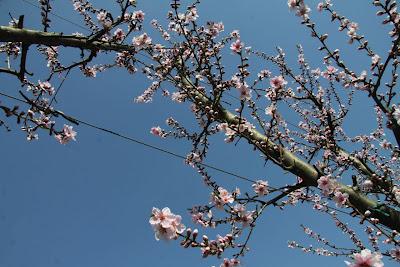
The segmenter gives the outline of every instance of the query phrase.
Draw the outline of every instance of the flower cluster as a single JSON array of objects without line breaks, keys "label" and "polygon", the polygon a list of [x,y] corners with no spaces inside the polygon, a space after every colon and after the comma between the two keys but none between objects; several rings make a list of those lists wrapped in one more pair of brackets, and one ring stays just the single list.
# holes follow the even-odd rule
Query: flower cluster
[{"label": "flower cluster", "polygon": [[384,265],[381,259],[382,259],[382,255],[381,254],[376,252],[372,252],[368,249],[364,249],[359,253],[355,253],[353,254],[354,262],[352,263],[345,261],[346,264],[350,267],[383,267]]},{"label": "flower cluster", "polygon": [[181,216],[173,214],[167,206],[161,210],[157,208],[153,207],[151,216],[149,222],[153,228],[155,235],[156,241],[161,239],[168,240],[175,239],[185,230],[185,226],[181,222]]},{"label": "flower cluster", "polygon": [[292,10],[296,11],[296,15],[305,19],[307,19],[309,15],[310,9],[304,2],[304,0],[288,0],[288,7]]},{"label": "flower cluster", "polygon": [[339,187],[337,181],[332,178],[331,175],[324,175],[319,178],[317,182],[318,182],[318,186],[322,191],[323,195],[327,196],[331,194],[333,194],[333,199],[338,207],[341,207],[345,205],[348,199],[349,195],[346,193],[341,192]]},{"label": "flower cluster", "polygon": [[150,131],[150,133],[156,136],[158,136],[162,138],[165,138],[166,134],[164,130],[159,126],[155,127],[152,127]]},{"label": "flower cluster", "polygon": [[233,141],[236,135],[240,133],[244,133],[249,132],[255,128],[252,124],[248,122],[243,119],[243,120],[239,127],[238,127],[235,125],[230,125],[227,123],[222,123],[217,126],[217,129],[220,131],[225,132],[226,138],[225,137],[225,142],[229,143]]},{"label": "flower cluster", "polygon": [[220,186],[217,190],[217,192],[213,192],[211,195],[211,202],[217,207],[221,209],[222,209],[224,205],[230,203],[228,204],[233,203],[234,199],[233,195],[230,193],[225,189],[221,187]]},{"label": "flower cluster", "polygon": [[74,131],[72,126],[64,125],[62,131],[56,134],[55,137],[61,144],[66,144],[71,141],[71,140],[76,141],[76,137],[77,133]]},{"label": "flower cluster", "polygon": [[259,196],[267,195],[269,193],[268,186],[268,182],[266,181],[261,180],[257,180],[255,184],[252,185],[253,188],[256,194]]}]

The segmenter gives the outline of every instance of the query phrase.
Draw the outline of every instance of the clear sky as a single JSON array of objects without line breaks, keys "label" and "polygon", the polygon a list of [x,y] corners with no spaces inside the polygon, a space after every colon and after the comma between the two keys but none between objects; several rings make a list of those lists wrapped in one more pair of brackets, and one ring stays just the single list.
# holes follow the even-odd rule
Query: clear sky
[{"label": "clear sky", "polygon": [[[55,139],[42,131],[38,141],[28,143],[14,122],[9,120],[13,132],[0,131],[0,267],[69,267],[204,266],[219,265],[220,260],[212,259],[202,260],[199,249],[183,249],[175,242],[157,242],[148,221],[152,207],[169,206],[173,212],[183,214],[185,225],[193,227],[186,209],[198,204],[207,204],[210,194],[194,170],[178,159],[84,126],[77,126],[77,141],[64,146],[57,143]],[[132,77],[122,70],[115,69],[98,75],[96,79],[83,78],[77,70],[72,73],[59,94],[56,107],[79,118],[125,134],[184,155],[189,151],[191,145],[180,140],[161,140],[149,135],[151,126],[165,126],[165,119],[172,116],[185,123],[192,124],[193,117],[187,105],[172,104],[159,95],[151,104],[135,104],[132,100],[150,84],[142,76]],[[201,20],[223,21],[227,32],[239,28],[243,40],[246,44],[271,54],[278,45],[286,49],[288,60],[296,62],[295,45],[302,42],[309,60],[321,66],[321,55],[316,50],[317,44],[300,24],[299,19],[290,13],[285,0],[204,0],[200,7]],[[307,206],[298,206],[284,211],[269,209],[258,223],[250,244],[251,250],[242,261],[244,266],[345,266],[342,258],[330,258],[307,255],[300,251],[287,248],[287,240],[298,240],[305,244],[310,243],[301,230],[300,224],[308,225],[339,245],[350,244],[329,219],[313,211]],[[244,144],[236,146],[224,144],[223,135],[214,138],[207,163],[255,179],[268,179],[273,186],[275,179],[285,179],[290,176],[272,167],[264,168],[261,158]],[[360,24],[360,29],[367,34],[371,44],[379,51],[388,51],[387,31],[376,20],[369,1],[348,1],[337,1],[337,8]],[[38,29],[40,21],[39,11],[22,0],[0,0],[0,25],[9,23],[8,11],[15,17],[24,13],[26,27]],[[368,59],[355,56],[355,49],[347,44],[345,36],[334,33],[331,43],[339,46],[350,65],[359,71]],[[169,2],[165,0],[138,0],[139,6],[146,14],[146,25],[153,18],[165,17]],[[36,54],[32,46],[27,66],[39,79],[45,77],[45,60]],[[218,182],[226,188],[240,187],[242,191],[251,190],[251,186],[227,175],[210,171]],[[81,24],[81,19],[73,11],[71,1],[61,0],[53,7],[55,13]],[[0,91],[17,96],[19,88],[15,79],[1,74]],[[368,128],[371,118],[355,111],[348,130]],[[52,16],[53,29],[67,34],[83,30]],[[336,32],[337,25],[331,26],[327,17],[321,16],[315,11],[316,1],[307,1],[314,9],[312,13],[325,31]],[[97,1],[98,7],[111,8],[113,1]],[[68,50],[66,56],[79,57],[79,51]],[[226,62],[231,69],[237,64],[228,58]],[[356,106],[361,106],[365,98],[360,97]],[[396,266],[393,262],[386,261],[384,266]],[[0,98],[5,103],[13,102]]]}]

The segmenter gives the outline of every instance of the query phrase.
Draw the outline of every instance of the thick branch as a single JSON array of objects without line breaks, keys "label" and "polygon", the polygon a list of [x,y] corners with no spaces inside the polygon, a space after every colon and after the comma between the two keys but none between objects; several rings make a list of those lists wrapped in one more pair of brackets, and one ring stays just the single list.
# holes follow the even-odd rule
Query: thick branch
[{"label": "thick branch", "polygon": [[[246,133],[242,133],[243,137],[253,144],[257,146],[264,155],[271,159],[282,168],[303,179],[306,185],[317,187],[317,181],[322,174],[312,165],[301,159],[283,147],[274,143],[265,136],[255,129],[253,129]],[[367,210],[371,211],[371,217],[378,218],[380,223],[394,230],[400,231],[400,212],[390,207],[384,205],[379,206],[377,202],[368,198],[368,197],[360,192],[357,188],[353,188],[339,183],[340,190],[348,194],[350,204],[358,210],[363,215]],[[201,106],[207,106],[211,107],[218,112],[217,118],[218,122],[227,123],[230,125],[239,125],[239,118],[224,108],[219,104],[213,105],[212,101],[205,96],[199,93],[194,94],[195,103]],[[195,91],[195,87],[185,75],[182,79],[183,86],[187,88],[191,88],[191,92]],[[366,168],[364,171],[369,172]]]},{"label": "thick branch", "polygon": [[44,32],[32,30],[24,29],[19,29],[11,27],[4,26],[0,26],[0,42],[21,42],[27,45],[34,44],[39,44],[49,46],[57,46],[74,47],[82,49],[95,50],[120,51],[130,51],[134,52],[136,50],[131,46],[125,45],[105,42],[99,41],[89,41],[89,37],[84,37],[72,35],[65,35],[58,33]]}]

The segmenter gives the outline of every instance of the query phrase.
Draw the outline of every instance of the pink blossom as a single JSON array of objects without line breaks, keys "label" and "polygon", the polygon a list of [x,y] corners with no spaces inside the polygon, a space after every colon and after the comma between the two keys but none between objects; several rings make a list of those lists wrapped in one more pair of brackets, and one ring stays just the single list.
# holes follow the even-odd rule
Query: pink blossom
[{"label": "pink blossom", "polygon": [[101,24],[102,24],[104,28],[110,28],[112,24],[112,22],[108,17],[108,13],[105,11],[101,11],[97,14],[97,18]]},{"label": "pink blossom", "polygon": [[231,32],[230,36],[236,38],[240,38],[240,35],[239,30],[235,30]]},{"label": "pink blossom", "polygon": [[161,127],[157,126],[158,127],[152,127],[150,131],[150,133],[156,136],[158,136],[162,138],[165,138],[165,133],[163,129]]},{"label": "pink blossom", "polygon": [[257,180],[255,184],[252,185],[253,188],[256,194],[259,196],[267,195],[269,193],[268,186],[268,182],[266,181],[261,180]]},{"label": "pink blossom", "polygon": [[366,180],[362,183],[362,188],[363,190],[368,192],[369,191],[373,188],[374,185],[372,181],[368,179]]},{"label": "pink blossom", "polygon": [[184,102],[185,98],[186,100],[186,95],[184,93],[178,92],[173,92],[171,96],[171,100],[177,102],[177,103],[181,103]]},{"label": "pink blossom", "polygon": [[211,201],[217,206],[215,207],[222,208],[224,204],[233,203],[234,199],[231,193],[230,193],[225,189],[221,187],[219,187],[218,190],[218,192],[213,192],[211,196]]},{"label": "pink blossom", "polygon": [[224,24],[221,22],[217,23],[213,22],[209,22],[211,23],[208,23],[208,28],[206,32],[208,32],[212,37],[216,37],[220,32],[224,31]]},{"label": "pink blossom", "polygon": [[133,12],[132,16],[132,20],[133,19],[141,22],[144,21],[145,15],[145,13],[141,10]]},{"label": "pink blossom", "polygon": [[241,39],[237,39],[234,43],[231,44],[230,48],[233,52],[238,53],[240,53],[242,48],[243,48],[243,43],[239,40]]},{"label": "pink blossom", "polygon": [[100,22],[104,22],[106,20],[107,16],[107,12],[103,11],[101,11],[97,14],[97,18]]},{"label": "pink blossom", "polygon": [[156,240],[164,239],[169,240],[177,238],[178,234],[182,233],[185,230],[185,226],[181,222],[181,216],[173,214],[167,206],[161,210],[157,208],[153,207],[151,216],[149,222],[153,228],[155,232],[155,236]]},{"label": "pink blossom", "polygon": [[341,207],[345,205],[348,199],[349,195],[347,193],[343,193],[339,191],[336,191],[334,194],[334,198],[333,198],[336,203],[337,208],[338,207]]},{"label": "pink blossom", "polygon": [[289,9],[291,9],[292,10],[296,8],[297,4],[297,0],[288,0],[288,4],[287,2]]},{"label": "pink blossom", "polygon": [[220,266],[221,267],[231,267],[238,266],[240,265],[240,261],[238,259],[234,258],[230,259],[224,258],[223,264],[222,262]]},{"label": "pink blossom", "polygon": [[349,31],[348,29],[347,35],[351,37],[355,37],[353,36],[356,35],[356,31],[357,31],[359,27],[357,23],[353,22],[351,22],[348,27]]},{"label": "pink blossom", "polygon": [[324,71],[322,72],[322,76],[327,79],[331,80],[333,79],[333,75],[337,72],[337,69],[333,66],[329,65],[329,67],[328,65],[326,71]]},{"label": "pink blossom", "polygon": [[225,134],[227,137],[224,141],[228,143],[232,142],[234,139],[235,134],[236,136],[236,131],[235,131],[229,127],[230,126],[226,123],[222,123],[217,126],[217,130],[225,132]]},{"label": "pink blossom", "polygon": [[345,261],[346,264],[351,267],[383,267],[384,265],[382,261],[381,260],[382,256],[380,253],[376,252],[372,253],[369,249],[364,249],[359,253],[355,253],[353,254],[354,262],[352,263]]},{"label": "pink blossom", "polygon": [[380,59],[381,59],[379,55],[375,54],[376,55],[372,56],[371,61],[372,59],[372,65],[375,66],[379,63]]},{"label": "pink blossom", "polygon": [[311,10],[308,6],[301,1],[297,9],[296,15],[299,16],[300,16],[306,19],[307,17],[308,19],[308,15]]},{"label": "pink blossom", "polygon": [[66,144],[70,141],[72,140],[76,141],[76,137],[77,133],[74,131],[72,126],[64,125],[63,129],[61,133],[55,135],[55,138],[62,144]]},{"label": "pink blossom", "polygon": [[97,66],[92,66],[94,67],[85,67],[81,68],[81,69],[83,73],[86,77],[90,77],[95,78],[97,74],[98,69]]},{"label": "pink blossom", "polygon": [[270,77],[271,73],[272,72],[266,69],[262,70],[257,74],[259,75],[257,75],[260,80],[266,77]]},{"label": "pink blossom", "polygon": [[246,209],[245,205],[241,204],[236,204],[233,209],[234,213],[236,213],[238,217],[238,222],[242,223],[242,226],[245,227],[249,226],[254,220],[255,211],[246,211]]},{"label": "pink blossom", "polygon": [[191,7],[187,13],[186,18],[187,21],[191,21],[192,22],[196,20],[199,16],[198,15],[197,10],[194,6],[192,9]]},{"label": "pink blossom", "polygon": [[152,39],[145,33],[142,34],[142,35],[135,37],[134,37],[132,41],[135,47],[139,49],[146,48],[150,45],[151,45]]},{"label": "pink blossom", "polygon": [[40,89],[45,92],[49,94],[49,95],[53,95],[55,91],[54,87],[52,87],[52,86],[48,81],[42,82],[40,80],[38,81],[39,85],[39,89]]},{"label": "pink blossom", "polygon": [[287,82],[283,77],[283,76],[279,75],[281,76],[276,76],[270,79],[270,84],[272,88],[277,89],[282,89],[287,83]]},{"label": "pink blossom", "polygon": [[79,10],[81,7],[81,3],[79,2],[74,2],[73,7],[74,5],[74,10]]},{"label": "pink blossom", "polygon": [[249,100],[251,97],[251,91],[248,86],[246,82],[242,82],[244,83],[240,83],[236,84],[236,88],[238,89],[240,95],[240,99],[243,100]]},{"label": "pink blossom", "polygon": [[123,30],[119,28],[118,29],[114,31],[114,37],[116,41],[121,41],[125,38],[125,34]]},{"label": "pink blossom", "polygon": [[325,175],[327,176],[322,176],[318,179],[317,184],[318,182],[318,189],[319,187],[322,191],[324,195],[328,195],[333,192],[334,186],[334,182],[331,180],[329,175]]}]

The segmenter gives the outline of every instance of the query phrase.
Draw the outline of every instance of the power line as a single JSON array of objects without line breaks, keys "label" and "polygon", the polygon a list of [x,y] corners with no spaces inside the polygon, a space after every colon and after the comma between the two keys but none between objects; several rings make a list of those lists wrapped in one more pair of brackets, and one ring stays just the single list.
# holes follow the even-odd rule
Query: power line
[{"label": "power line", "polygon": [[[117,132],[94,124],[68,115],[61,112],[56,113],[61,114],[66,117],[71,119],[71,120],[95,129],[99,130],[126,140],[149,148],[169,155],[178,158],[186,160],[185,156],[170,151],[145,142],[132,137],[127,136],[123,134]],[[212,169],[221,173],[227,174],[242,180],[253,183],[256,183],[256,181],[223,169],[204,163],[199,162],[198,164],[207,168]],[[27,104],[29,104],[27,101],[14,97],[4,93],[0,92],[0,96],[1,95],[10,99]]]},{"label": "power line", "polygon": [[[57,18],[74,25],[86,31],[90,31],[88,29],[79,24],[74,22],[51,11],[49,13],[56,17],[58,17]],[[28,0],[20,0],[30,5],[39,9],[42,9],[36,4],[35,4]]]},{"label": "power line", "polygon": [[[83,121],[70,116],[67,116],[78,122],[89,127],[117,136],[120,138],[142,145],[147,147],[170,155],[179,158],[186,160],[186,157],[164,149],[155,146],[125,135],[116,132],[99,126],[94,125],[94,124]],[[256,183],[256,181],[234,173],[209,165],[205,163],[198,163],[203,166],[217,171],[223,173],[234,176],[235,177],[252,183]],[[55,13],[51,11],[49,13],[62,20],[78,27],[87,31],[88,29],[70,20]],[[28,104],[29,103],[23,100],[13,97],[0,92],[0,95]],[[42,9],[37,4],[33,3],[29,0],[20,0],[38,9]],[[60,86],[61,87],[63,81]]]}]

